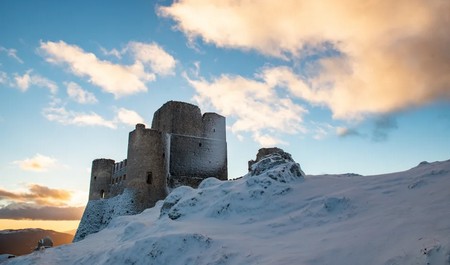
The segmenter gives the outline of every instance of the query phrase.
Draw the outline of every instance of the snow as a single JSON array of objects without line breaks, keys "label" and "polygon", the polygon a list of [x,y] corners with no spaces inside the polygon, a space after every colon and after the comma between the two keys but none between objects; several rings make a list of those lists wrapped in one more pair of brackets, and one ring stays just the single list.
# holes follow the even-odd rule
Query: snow
[{"label": "snow", "polygon": [[178,187],[163,201],[140,214],[113,218],[105,229],[73,244],[58,247],[9,260],[5,264],[219,264],[383,264],[387,265],[404,264],[450,264],[450,161],[425,163],[404,172],[373,176],[361,176],[356,174],[305,176],[298,165],[290,159],[271,155],[253,165],[250,173],[235,181],[221,181],[211,178],[204,180],[198,188]]},{"label": "snow", "polygon": [[74,243],[83,239],[88,235],[95,233],[105,228],[110,222],[113,218],[119,216],[135,214],[136,212],[135,208],[133,204],[133,192],[127,189],[125,189],[123,193],[117,196],[107,199],[93,200],[89,201],[84,212],[78,228],[74,238]]}]

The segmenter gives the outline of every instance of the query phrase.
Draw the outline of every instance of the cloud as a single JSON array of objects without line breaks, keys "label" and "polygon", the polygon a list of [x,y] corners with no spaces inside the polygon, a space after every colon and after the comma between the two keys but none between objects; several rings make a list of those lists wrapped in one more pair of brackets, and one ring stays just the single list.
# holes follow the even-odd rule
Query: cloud
[{"label": "cloud", "polygon": [[374,128],[372,134],[372,140],[376,142],[379,142],[388,140],[389,134],[392,131],[398,128],[398,126],[397,122],[394,118],[390,117],[380,117],[375,121]]},{"label": "cloud", "polygon": [[282,96],[274,87],[264,82],[244,78],[240,76],[223,75],[211,81],[208,81],[202,78],[194,80],[185,75],[185,77],[192,87],[194,87],[197,93],[193,99],[204,108],[214,108],[224,115],[237,119],[231,125],[231,131],[237,134],[241,132],[251,132],[255,141],[264,146],[285,143],[279,139],[271,135],[282,133],[294,134],[303,131],[302,122],[302,118],[306,111],[303,107],[294,103],[289,97]]},{"label": "cloud", "polygon": [[2,71],[0,71],[0,84],[7,84],[9,83],[9,79],[8,74]]},{"label": "cloud", "polygon": [[337,127],[336,130],[336,134],[340,137],[360,136],[362,136],[361,133],[356,130],[356,129],[344,127]]},{"label": "cloud", "polygon": [[[295,65],[303,65],[307,67],[296,71],[288,67],[273,67],[264,74],[273,76],[271,81],[277,84],[285,83],[290,88],[293,95],[310,102],[330,108],[335,119],[361,119],[368,116],[389,113],[443,99],[450,99],[450,35],[445,29],[448,24],[447,14],[450,9],[450,2],[437,0],[425,1],[418,0],[382,1],[373,1],[369,2],[356,0],[336,1],[317,1],[299,0],[273,1],[227,0],[219,1],[197,0],[181,0],[158,8],[158,15],[173,19],[178,29],[186,34],[190,41],[198,38],[219,47],[255,50],[265,55],[282,59]],[[306,69],[314,69],[311,73]]]},{"label": "cloud", "polygon": [[67,93],[71,99],[81,104],[92,104],[98,102],[98,101],[94,94],[83,89],[76,83],[72,82],[68,82],[70,83],[66,83],[67,89]]},{"label": "cloud", "polygon": [[117,128],[115,122],[107,120],[94,112],[86,113],[82,112],[68,111],[65,107],[57,106],[50,106],[52,107],[45,108],[42,112],[45,118],[51,121],[55,121],[61,123],[65,125],[90,126],[100,126],[109,128],[113,129]]},{"label": "cloud", "polygon": [[22,64],[24,63],[22,59],[18,57],[17,52],[17,50],[15,49],[8,49],[4,47],[0,46],[0,52],[4,52],[10,57],[14,59],[18,62]]},{"label": "cloud", "polygon": [[62,41],[56,42],[47,41],[49,42],[41,42],[40,49],[44,52],[44,56],[47,56],[46,60],[51,63],[61,65],[67,65],[70,71],[76,75],[82,77],[88,77],[89,81],[95,85],[100,87],[103,91],[114,94],[116,98],[123,96],[147,91],[146,82],[155,80],[155,74],[144,72],[144,67],[142,63],[138,61],[131,65],[125,66],[98,59],[93,53],[86,52],[77,46],[68,44]]},{"label": "cloud", "polygon": [[173,74],[174,68],[176,64],[176,60],[162,48],[155,43],[129,42],[123,50],[113,49],[109,51],[104,48],[100,48],[103,54],[109,56],[113,56],[121,60],[124,54],[130,54],[134,62],[130,65],[125,65],[104,60],[99,59],[95,54],[87,52],[75,45],[66,44],[64,41],[54,42],[49,41],[40,43],[40,50],[48,62],[54,64],[67,66],[72,73],[80,77],[87,77],[90,82],[99,87],[105,92],[113,94],[115,98],[147,91],[146,83],[155,80],[157,75],[164,75]]},{"label": "cloud", "polygon": [[49,89],[49,90],[52,94],[56,94],[58,90],[58,87],[55,82],[52,81],[48,79],[37,74],[32,74],[32,70],[28,70],[25,74],[21,76],[17,74],[16,73],[14,78],[15,84],[13,85],[23,92],[27,91],[30,86],[35,86]]},{"label": "cloud", "polygon": [[121,59],[122,57],[122,53],[116,49],[108,50],[103,47],[100,47],[100,49],[103,54],[103,55],[116,57],[117,59]]},{"label": "cloud", "polygon": [[130,125],[135,125],[139,123],[144,123],[144,120],[137,112],[123,108],[119,108],[117,112],[117,120],[122,123]]},{"label": "cloud", "polygon": [[176,64],[176,60],[172,56],[166,52],[160,46],[155,43],[148,44],[139,42],[129,42],[127,47],[133,54],[136,60],[149,65],[152,70],[156,73],[160,75],[166,75],[173,74],[174,69]]},{"label": "cloud", "polygon": [[29,171],[42,172],[48,171],[51,168],[56,166],[57,159],[40,154],[36,154],[35,156],[31,158],[27,158],[23,160],[14,161],[13,164],[18,164],[21,169]]},{"label": "cloud", "polygon": [[80,220],[84,210],[84,207],[63,207],[47,206],[41,207],[24,203],[14,203],[0,208],[0,219],[14,219],[18,220],[22,219],[45,220]]},{"label": "cloud", "polygon": [[65,106],[61,104],[60,100],[56,98],[53,102],[51,102],[49,107],[43,109],[42,114],[46,119],[50,121],[54,121],[65,125],[86,126],[95,126],[106,127],[112,129],[116,129],[119,124],[132,125],[139,123],[144,123],[144,119],[135,111],[124,108],[119,108],[116,112],[114,119],[107,119],[98,114],[94,112],[80,112],[69,110],[67,110]]},{"label": "cloud", "polygon": [[72,192],[67,190],[59,189],[53,189],[48,187],[35,184],[29,184],[27,192],[13,192],[5,190],[0,188],[0,201],[4,201],[18,203],[25,203],[43,206],[59,206],[66,205],[67,202],[69,202],[72,196]]}]

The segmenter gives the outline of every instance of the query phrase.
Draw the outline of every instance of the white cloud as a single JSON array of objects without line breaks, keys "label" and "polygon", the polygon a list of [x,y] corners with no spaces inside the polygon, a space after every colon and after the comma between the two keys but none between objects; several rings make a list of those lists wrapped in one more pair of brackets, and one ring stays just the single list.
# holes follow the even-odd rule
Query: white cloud
[{"label": "white cloud", "polygon": [[35,86],[49,89],[49,90],[52,94],[56,94],[58,90],[58,87],[55,82],[52,81],[48,79],[37,74],[32,74],[32,70],[28,70],[25,74],[21,76],[17,74],[16,73],[14,79],[15,83],[14,86],[15,86],[24,92],[27,91],[30,86]]},{"label": "white cloud", "polygon": [[23,60],[22,59],[18,57],[17,52],[17,50],[15,49],[8,49],[4,47],[0,46],[0,52],[5,52],[9,57],[13,58],[18,62],[22,64],[23,64]]},{"label": "white cloud", "polygon": [[101,52],[105,55],[108,56],[112,56],[118,58],[116,59],[121,59],[122,57],[122,53],[116,49],[108,50],[103,47],[100,47]]},{"label": "white cloud", "polygon": [[96,113],[92,112],[88,113],[68,111],[63,107],[48,107],[43,110],[43,114],[45,118],[51,121],[55,121],[61,123],[65,125],[90,126],[96,126],[107,127],[113,129],[117,127],[113,121],[109,121],[105,119]]},{"label": "white cloud", "polygon": [[68,44],[63,41],[55,42],[47,41],[49,42],[41,42],[40,49],[48,62],[60,65],[66,65],[73,74],[82,77],[87,77],[91,83],[101,88],[104,92],[111,93],[117,98],[124,96],[147,91],[146,83],[155,80],[157,75],[164,75],[173,74],[176,63],[175,59],[156,43],[129,42],[123,50],[113,49],[109,51],[104,48],[100,48],[103,54],[109,56],[113,56],[121,60],[124,54],[130,53],[135,62],[130,65],[124,65],[97,58],[95,54],[87,52],[75,45]]},{"label": "white cloud", "polygon": [[38,153],[34,157],[16,161],[12,162],[15,164],[18,164],[21,169],[29,171],[42,172],[48,171],[51,168],[56,166],[56,164],[57,160],[54,158],[43,155],[42,155]]},{"label": "white cloud", "polygon": [[6,73],[2,71],[0,71],[0,84],[8,84],[9,82],[9,78],[7,74],[8,73]]},{"label": "white cloud", "polygon": [[160,46],[155,43],[150,43],[150,44],[138,42],[129,42],[127,47],[133,54],[136,60],[144,63],[149,64],[150,68],[156,73],[160,75],[166,75],[173,74],[174,69],[176,64],[176,60],[172,56],[166,52]]},{"label": "white cloud", "polygon": [[65,125],[86,126],[96,126],[105,127],[113,129],[117,128],[119,124],[131,125],[133,126],[138,123],[144,123],[144,119],[135,111],[124,108],[119,108],[116,113],[113,119],[107,119],[98,114],[94,112],[79,112],[68,110],[62,105],[59,99],[55,99],[50,105],[49,107],[45,108],[42,112],[43,115],[47,120],[57,122]]},{"label": "white cloud", "polygon": [[124,108],[119,108],[117,112],[117,120],[122,123],[129,125],[135,125],[139,123],[144,123],[144,119],[136,112],[135,111]]},{"label": "white cloud", "polygon": [[284,142],[273,136],[279,133],[285,133],[292,134],[304,131],[302,124],[302,117],[307,111],[301,106],[293,102],[289,97],[281,96],[275,88],[264,82],[244,78],[240,76],[232,76],[224,75],[209,82],[203,79],[192,80],[186,76],[188,81],[195,89],[197,93],[193,99],[204,108],[214,108],[224,115],[237,119],[231,126],[232,133],[251,132],[253,139],[261,145],[274,145],[278,143],[284,144]]},{"label": "white cloud", "polygon": [[[448,13],[450,2],[437,0],[364,1],[356,0],[332,1],[289,0],[281,1],[235,1],[181,0],[173,2],[170,6],[158,8],[158,14],[175,20],[178,29],[184,32],[190,40],[200,38],[207,43],[212,43],[219,47],[234,48],[245,50],[255,50],[265,55],[281,58],[295,64],[302,61],[316,70],[314,74],[302,78],[291,69],[274,67],[263,73],[278,85],[285,83],[296,97],[331,108],[334,118],[347,119],[360,119],[367,115],[387,113],[444,99],[450,99],[450,35],[445,29],[448,24]],[[311,54],[319,55],[314,60],[306,57]]]},{"label": "white cloud", "polygon": [[73,82],[68,82],[70,83],[66,83],[67,89],[67,93],[71,99],[81,104],[92,104],[98,102],[94,94],[81,88],[78,84]]},{"label": "white cloud", "polygon": [[47,41],[49,42],[41,42],[40,49],[44,52],[47,57],[47,61],[54,64],[66,64],[74,74],[81,77],[88,77],[90,82],[102,88],[105,92],[112,93],[116,98],[123,96],[147,91],[146,82],[155,80],[155,74],[145,72],[143,64],[137,60],[133,65],[125,66],[98,59],[94,54],[86,52],[77,46],[68,44],[62,41],[56,42]]}]

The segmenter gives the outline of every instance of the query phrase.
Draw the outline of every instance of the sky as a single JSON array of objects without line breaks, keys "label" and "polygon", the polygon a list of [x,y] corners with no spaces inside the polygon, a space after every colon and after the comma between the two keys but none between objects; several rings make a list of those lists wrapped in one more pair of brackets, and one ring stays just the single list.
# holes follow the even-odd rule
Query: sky
[{"label": "sky", "polygon": [[259,148],[277,146],[289,152],[307,174],[356,173],[370,175],[406,170],[423,161],[440,161],[450,159],[450,33],[450,2],[445,0],[365,1],[242,0],[118,1],[61,1],[3,0],[0,6],[0,229],[36,226],[62,231],[75,229],[88,198],[91,161],[97,158],[109,158],[120,161],[126,158],[128,134],[138,122],[151,125],[153,113],[169,99],[197,104],[203,112],[216,112],[227,117],[227,132],[229,179],[246,174],[248,160],[254,159]]}]

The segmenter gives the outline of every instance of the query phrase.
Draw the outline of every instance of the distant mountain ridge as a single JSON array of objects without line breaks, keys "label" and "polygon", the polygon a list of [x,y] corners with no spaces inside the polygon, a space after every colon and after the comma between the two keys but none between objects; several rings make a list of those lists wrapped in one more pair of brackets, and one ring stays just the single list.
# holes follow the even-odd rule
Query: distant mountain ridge
[{"label": "distant mountain ridge", "polygon": [[36,228],[28,228],[26,229],[19,229],[15,230],[11,229],[4,230],[0,230],[0,254],[4,254],[23,255],[31,253],[35,248],[39,240],[47,236],[51,237],[55,247],[56,246],[71,243],[73,236],[72,234],[58,232],[51,230],[47,230]]}]

